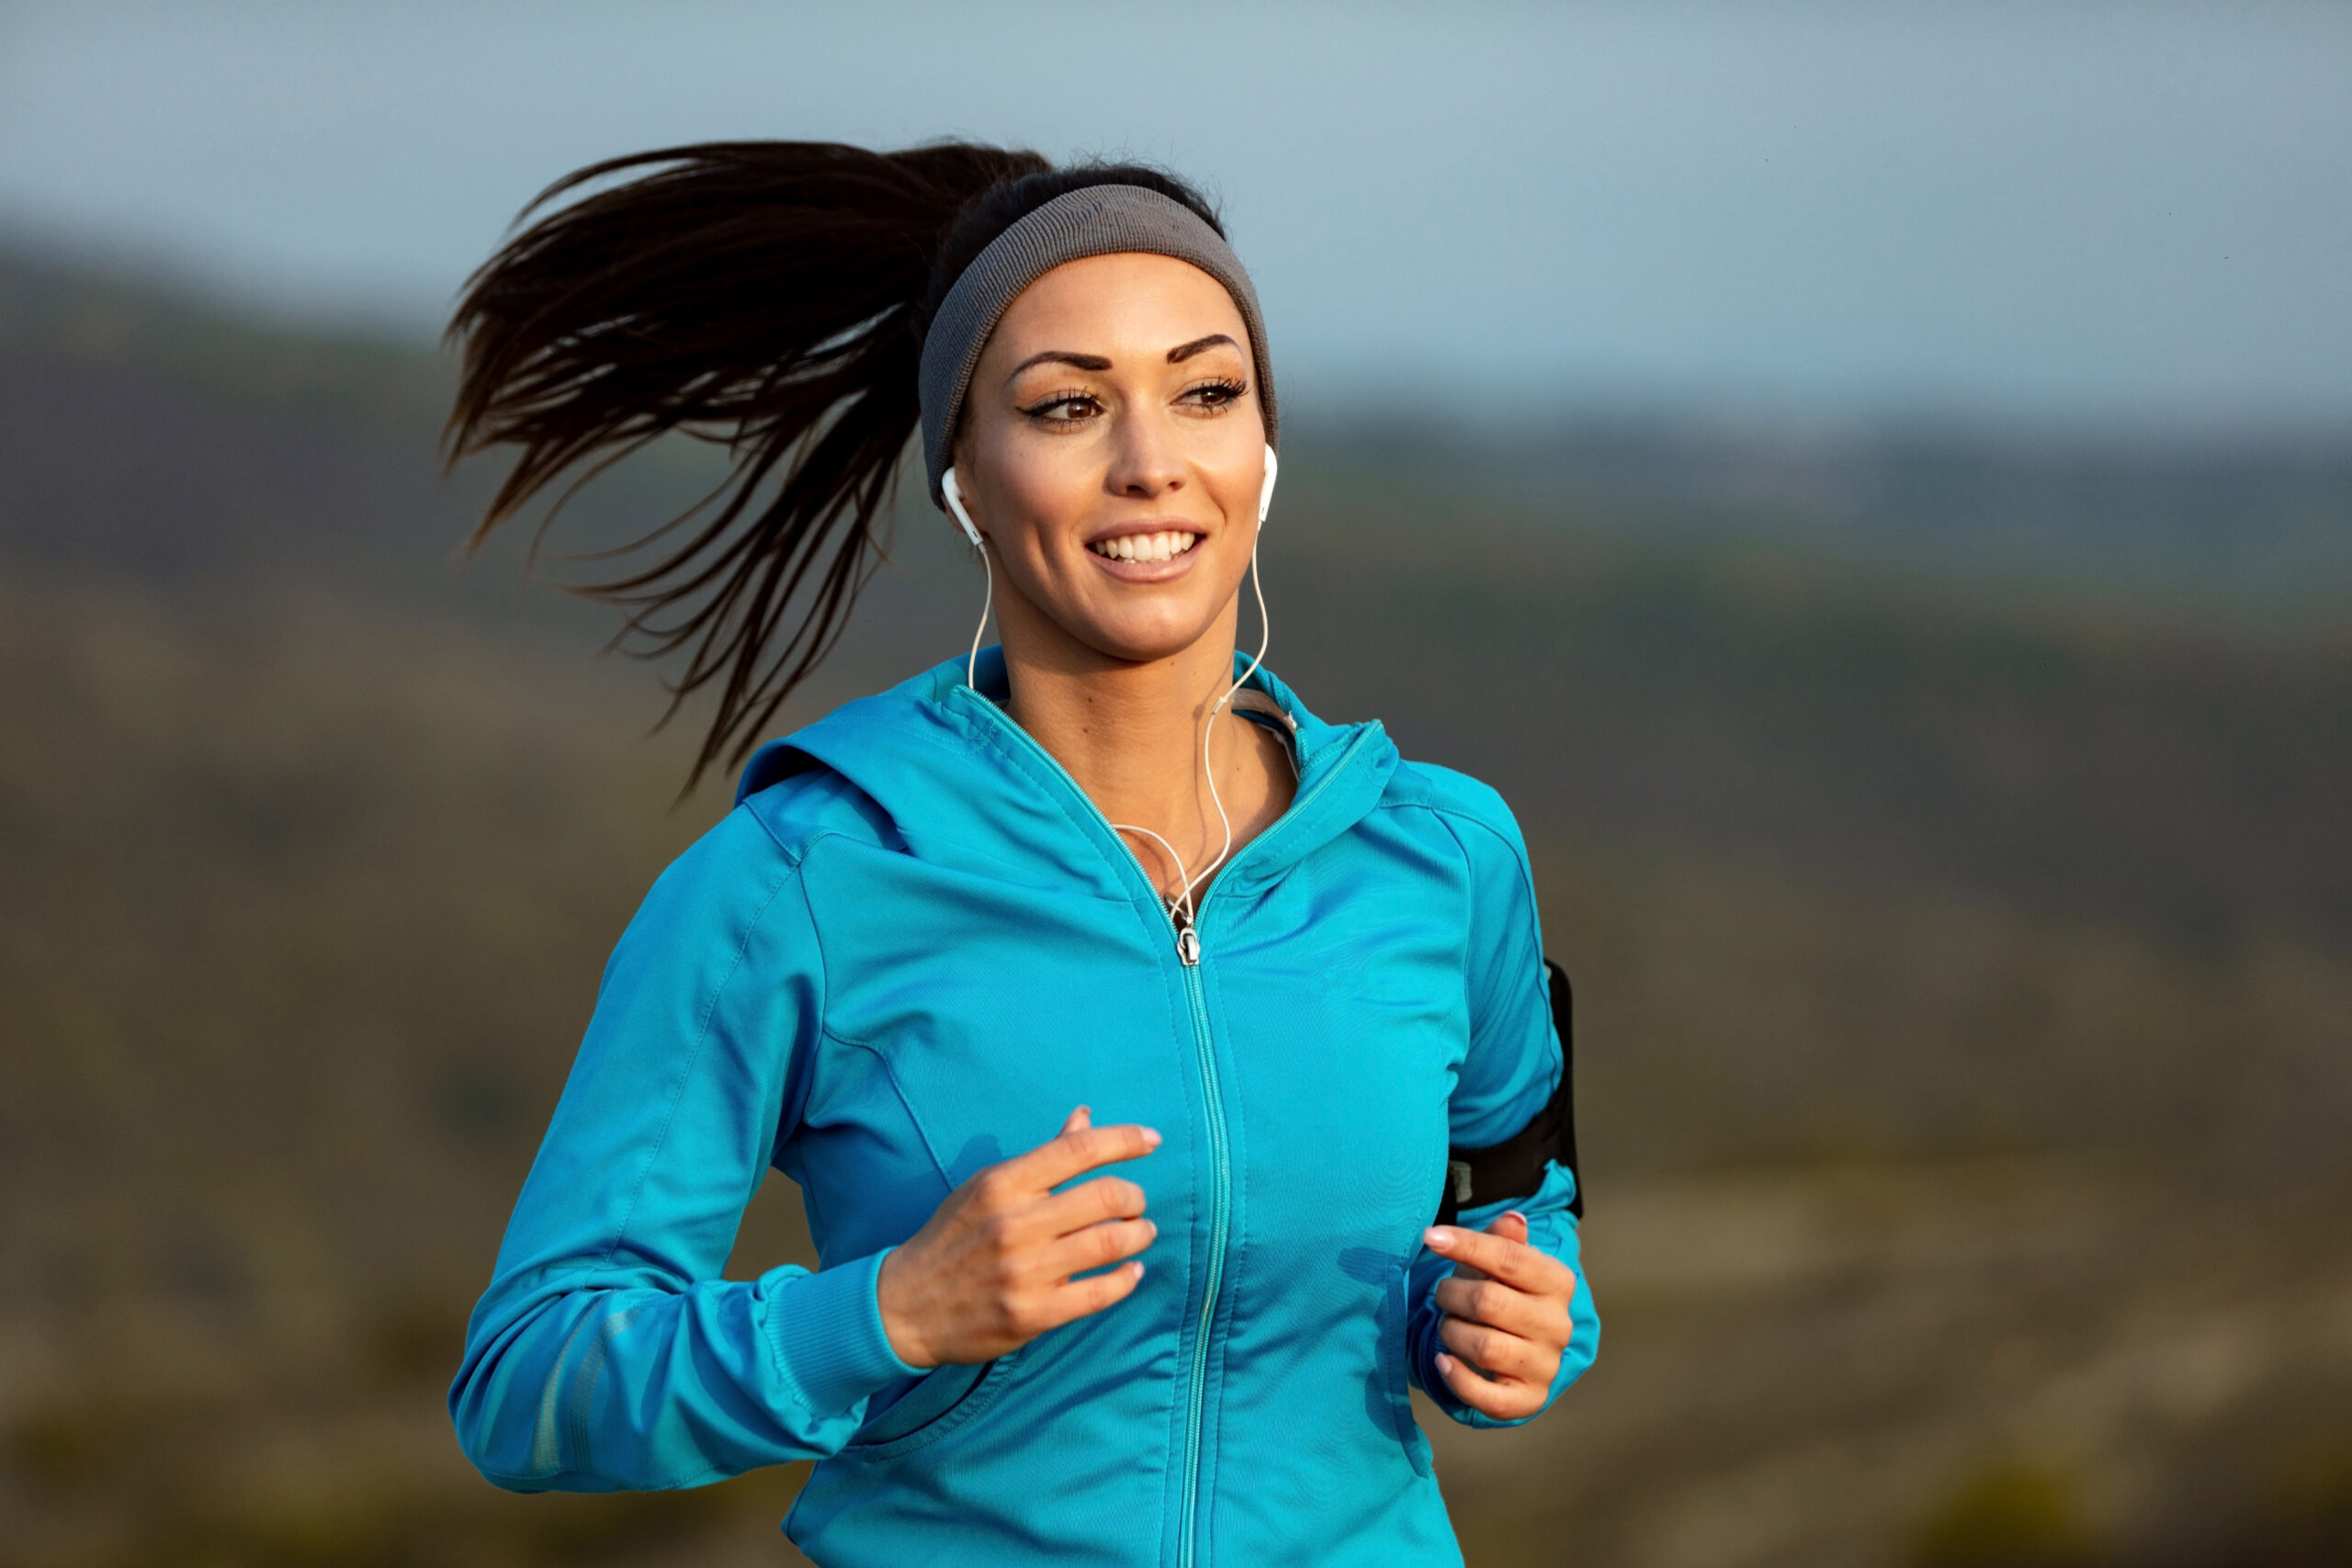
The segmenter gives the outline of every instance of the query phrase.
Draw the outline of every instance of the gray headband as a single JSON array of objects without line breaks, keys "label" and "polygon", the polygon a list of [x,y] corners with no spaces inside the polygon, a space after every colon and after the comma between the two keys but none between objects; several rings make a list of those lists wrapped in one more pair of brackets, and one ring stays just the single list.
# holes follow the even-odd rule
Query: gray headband
[{"label": "gray headband", "polygon": [[1152,253],[1188,262],[1224,285],[1243,316],[1253,354],[1261,414],[1269,445],[1278,445],[1276,408],[1264,327],[1254,291],[1239,259],[1216,231],[1185,205],[1140,186],[1107,185],[1077,189],[1048,201],[1008,227],[958,276],[931,324],[922,352],[919,378],[925,466],[931,499],[944,509],[943,478],[952,462],[952,440],[972,374],[988,339],[1016,296],[1044,274],[1070,261],[1115,253]]}]

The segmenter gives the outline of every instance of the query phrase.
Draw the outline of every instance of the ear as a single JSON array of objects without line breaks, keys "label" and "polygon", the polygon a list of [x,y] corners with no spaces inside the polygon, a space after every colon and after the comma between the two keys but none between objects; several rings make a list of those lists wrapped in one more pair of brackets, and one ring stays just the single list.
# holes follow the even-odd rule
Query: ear
[{"label": "ear", "polygon": [[[943,477],[942,489],[948,511],[975,548],[985,548],[985,541],[970,516],[962,499],[956,471],[951,465]],[[1271,491],[1271,474],[1268,482],[1269,495]]]},{"label": "ear", "polygon": [[1259,511],[1259,522],[1262,525],[1267,518],[1277,478],[1278,459],[1274,450],[1269,443],[1264,451],[1264,472]]}]

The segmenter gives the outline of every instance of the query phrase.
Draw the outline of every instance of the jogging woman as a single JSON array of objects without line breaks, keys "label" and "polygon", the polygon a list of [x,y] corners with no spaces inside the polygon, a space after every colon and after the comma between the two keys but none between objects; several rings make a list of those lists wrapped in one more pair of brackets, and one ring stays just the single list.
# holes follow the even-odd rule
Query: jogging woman
[{"label": "jogging woman", "polygon": [[[728,442],[735,479],[707,520],[646,540],[659,558],[607,588],[719,700],[701,764],[746,756],[734,810],[660,877],[609,961],[586,1036],[472,1322],[450,1406],[463,1448],[491,1481],[519,1491],[675,1488],[798,1459],[817,1461],[786,1529],[821,1564],[1430,1564],[1460,1562],[1408,1389],[1473,1427],[1529,1420],[1592,1360],[1599,1327],[1577,1274],[1577,1192],[1560,1127],[1563,1067],[1522,838],[1491,789],[1399,755],[1378,724],[1327,724],[1264,667],[1236,650],[1242,590],[1272,495],[1279,423],[1266,335],[1252,287],[1204,201],[1166,175],[952,143],[888,155],[822,143],[689,147],[596,166],[551,189],[576,198],[522,231],[474,278],[452,328],[466,350],[453,447],[515,452],[486,532],[563,475],[673,429]],[[1001,637],[756,750],[751,739],[830,645],[866,571],[901,454],[918,428],[930,496],[978,546]],[[743,1210],[772,1165],[800,1186],[822,1267],[721,1279]]]}]

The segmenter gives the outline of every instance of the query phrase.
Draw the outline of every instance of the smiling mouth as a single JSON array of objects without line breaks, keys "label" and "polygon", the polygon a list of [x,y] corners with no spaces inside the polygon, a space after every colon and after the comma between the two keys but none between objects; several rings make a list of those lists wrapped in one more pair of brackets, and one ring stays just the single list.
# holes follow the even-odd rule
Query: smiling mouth
[{"label": "smiling mouth", "polygon": [[1124,536],[1096,542],[1087,547],[1095,553],[1112,559],[1153,563],[1168,561],[1190,551],[1198,542],[1200,536],[1186,531],[1175,530]]}]

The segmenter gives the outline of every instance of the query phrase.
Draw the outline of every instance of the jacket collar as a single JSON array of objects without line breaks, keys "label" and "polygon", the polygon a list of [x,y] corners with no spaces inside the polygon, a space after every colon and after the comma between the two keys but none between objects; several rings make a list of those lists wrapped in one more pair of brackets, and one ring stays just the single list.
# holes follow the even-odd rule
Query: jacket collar
[{"label": "jacket collar", "polygon": [[[1063,768],[1002,711],[1009,689],[1001,649],[982,649],[968,686],[964,658],[949,660],[887,692],[854,701],[754,754],[738,784],[739,803],[814,766],[837,773],[877,806],[913,853],[985,875],[1074,885],[1099,897],[1158,900],[1136,858]],[[1301,778],[1291,807],[1254,840],[1239,848],[1210,888],[1262,885],[1355,825],[1377,805],[1399,758],[1379,723],[1332,724],[1317,717],[1274,673],[1261,667],[1246,683],[1287,714]],[[1236,654],[1237,675],[1247,660]]]}]

